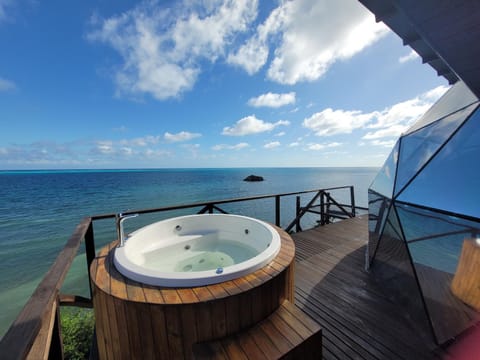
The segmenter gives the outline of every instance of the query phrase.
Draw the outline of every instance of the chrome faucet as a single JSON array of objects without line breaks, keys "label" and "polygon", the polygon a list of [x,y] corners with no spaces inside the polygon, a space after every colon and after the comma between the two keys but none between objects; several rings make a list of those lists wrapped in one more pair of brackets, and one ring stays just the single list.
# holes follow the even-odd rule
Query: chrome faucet
[{"label": "chrome faucet", "polygon": [[126,239],[123,226],[123,222],[127,219],[136,217],[139,215],[137,214],[131,214],[125,215],[121,213],[117,213],[115,217],[116,221],[117,236],[120,242],[119,247],[121,247],[125,245],[125,241]]}]

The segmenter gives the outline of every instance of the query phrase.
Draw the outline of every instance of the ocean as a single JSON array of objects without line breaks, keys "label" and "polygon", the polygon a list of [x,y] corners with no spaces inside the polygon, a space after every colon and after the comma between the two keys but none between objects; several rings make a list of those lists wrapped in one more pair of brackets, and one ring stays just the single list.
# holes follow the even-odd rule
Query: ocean
[{"label": "ocean", "polygon": [[[14,171],[0,171],[0,337],[4,334],[52,263],[80,220],[85,216],[139,209],[152,208],[214,200],[292,192],[342,186],[354,185],[357,206],[367,206],[367,190],[379,169],[374,168],[223,168],[217,169],[96,170]],[[63,292],[88,296],[88,277],[82,244],[67,278]],[[221,206],[225,211],[259,218],[274,223],[274,199],[228,204]],[[192,209],[177,212],[142,215],[126,222],[126,231],[130,232],[149,223],[169,217],[192,213]],[[94,224],[96,245],[98,249],[115,238],[114,220],[102,220]],[[281,201],[282,226],[287,225],[294,217],[294,196]],[[241,180],[251,174],[264,176],[265,182],[245,182]],[[339,194],[340,200],[346,201],[349,195],[346,191]],[[302,205],[313,196],[302,195]],[[310,217],[304,220],[312,226],[316,220]]]}]

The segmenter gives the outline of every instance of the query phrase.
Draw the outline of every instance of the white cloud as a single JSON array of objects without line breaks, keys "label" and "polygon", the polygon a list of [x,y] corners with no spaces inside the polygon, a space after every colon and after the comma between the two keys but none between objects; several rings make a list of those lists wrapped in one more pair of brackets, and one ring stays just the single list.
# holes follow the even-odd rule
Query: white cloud
[{"label": "white cloud", "polygon": [[248,105],[255,107],[269,107],[276,108],[290,104],[294,104],[296,100],[296,96],[295,92],[279,94],[268,92],[257,97],[249,99]]},{"label": "white cloud", "polygon": [[249,147],[249,144],[244,142],[234,145],[230,145],[222,144],[216,145],[212,147],[212,150],[218,151],[225,150],[239,150],[244,148]]},{"label": "white cloud", "polygon": [[396,141],[397,140],[374,140],[370,142],[370,144],[376,146],[380,146],[384,147],[391,148],[395,145]]},{"label": "white cloud", "polygon": [[[0,78],[0,92],[5,91],[12,91],[16,89],[17,88],[15,84],[15,83],[6,79]],[[0,21],[1,19],[1,3],[0,5]]]},{"label": "white cloud", "polygon": [[97,152],[101,154],[110,154],[114,153],[113,142],[111,141],[97,141],[96,145],[94,149],[94,152]]},{"label": "white cloud", "polygon": [[368,126],[371,128],[382,128],[400,124],[407,126],[411,125],[430,108],[435,101],[439,99],[448,88],[445,86],[439,86],[420,95],[414,98],[394,105],[379,112],[376,118],[376,122]]},{"label": "white cloud", "polygon": [[177,142],[188,141],[190,140],[201,136],[201,134],[197,133],[192,133],[184,131],[182,131],[174,135],[168,132],[167,131],[164,135],[164,139],[167,141],[172,142]]},{"label": "white cloud", "polygon": [[120,140],[120,144],[125,146],[129,146],[144,147],[150,145],[159,143],[160,137],[158,136],[147,135],[147,136],[130,139],[126,139]]},{"label": "white cloud", "polygon": [[298,142],[293,142],[288,145],[290,147],[297,147],[301,144]]},{"label": "white cloud", "polygon": [[132,153],[134,153],[132,148],[128,147],[124,147],[120,148],[121,155],[122,154],[126,156],[130,156],[134,154]]},{"label": "white cloud", "polygon": [[354,130],[363,127],[374,118],[375,113],[365,114],[359,111],[332,110],[330,107],[320,112],[314,114],[303,121],[303,126],[313,131],[318,136],[329,136],[337,134],[345,134],[350,133]]},{"label": "white cloud", "polygon": [[399,124],[395,124],[397,125],[392,125],[386,128],[384,128],[374,132],[369,132],[361,138],[367,140],[383,138],[388,137],[398,137],[408,129],[408,126],[401,125]]},{"label": "white cloud", "polygon": [[443,85],[435,88],[429,91],[428,91],[420,96],[424,101],[434,102],[438,100],[449,88],[448,86],[443,86]]},{"label": "white cloud", "polygon": [[269,36],[277,33],[280,29],[283,22],[282,18],[284,17],[282,6],[280,6],[272,11],[266,20],[256,28],[256,33],[235,51],[237,52],[231,51],[227,58],[228,63],[241,67],[251,75],[257,72],[267,62],[269,53]]},{"label": "white cloud", "polygon": [[285,121],[281,120],[275,123],[271,123],[260,120],[255,117],[255,115],[251,115],[237,121],[235,125],[231,127],[224,127],[222,134],[232,136],[241,136],[269,131],[270,131],[279,126],[283,125],[285,126],[290,124],[289,121]]},{"label": "white cloud", "polygon": [[419,56],[414,50],[411,50],[408,54],[399,58],[399,62],[402,63],[403,63],[414,60],[420,57]]},{"label": "white cloud", "polygon": [[147,0],[142,2],[133,9],[107,19],[92,18],[92,31],[86,36],[92,41],[98,41],[109,45],[118,52],[122,59],[122,64],[117,68],[115,76],[118,94],[132,96],[148,94],[159,100],[176,97],[193,88],[201,69],[199,63],[204,60],[214,62],[225,53],[227,47],[238,33],[245,32],[257,15],[258,0],[247,0],[237,1],[227,0],[202,3],[188,0],[176,3],[171,9],[165,9],[161,2],[154,0]]},{"label": "white cloud", "polygon": [[280,45],[275,51],[275,55],[268,69],[268,77],[272,80],[286,84],[294,84],[300,81],[312,81],[321,77],[334,62],[350,58],[379,39],[383,35],[387,33],[387,27],[381,23],[376,23],[373,15],[368,11],[357,1],[331,1],[303,0],[295,2],[285,2],[281,6],[285,7],[286,17],[284,21],[282,40]]},{"label": "white cloud", "polygon": [[183,144],[181,145],[183,148],[190,149],[198,149],[202,146],[199,144]]},{"label": "white cloud", "polygon": [[121,161],[131,161],[130,164],[141,164],[146,158],[157,159],[171,154],[167,151],[153,146],[149,148],[135,144],[135,141],[129,140],[122,140],[118,141],[108,140],[97,140],[95,141],[75,141],[63,143],[59,143],[52,141],[40,141],[24,144],[17,144],[6,147],[0,147],[0,162],[11,166],[48,167],[77,167],[102,166],[106,164],[117,164],[126,164]]},{"label": "white cloud", "polygon": [[316,136],[328,136],[340,134],[348,134],[359,129],[375,129],[374,131],[370,131],[362,137],[367,140],[393,137],[397,137],[404,132],[431,107],[434,102],[447,90],[447,87],[441,86],[424,93],[414,98],[394,105],[379,111],[374,111],[367,114],[357,110],[335,110],[328,108],[311,116],[303,121],[303,126],[313,131]]},{"label": "white cloud", "polygon": [[271,141],[273,142],[270,142],[264,145],[264,148],[269,149],[275,148],[280,146],[281,145],[280,142],[276,141]]},{"label": "white cloud", "polygon": [[104,156],[108,156],[111,158],[120,159],[125,157],[140,156],[145,155],[149,156],[155,154],[155,156],[168,153],[167,151],[157,148],[162,136],[145,135],[146,136],[129,139],[113,140],[99,140],[94,142],[93,146],[90,150],[90,154]]},{"label": "white cloud", "polygon": [[283,131],[280,132],[274,135],[277,137],[281,137],[286,135],[287,134]]},{"label": "white cloud", "polygon": [[172,154],[168,151],[167,151],[159,149],[146,149],[142,154],[142,156],[145,156],[152,159],[153,158],[162,158],[166,156],[170,156]]},{"label": "white cloud", "polygon": [[276,46],[273,52],[273,58],[269,66],[267,74],[269,79],[284,84],[294,84],[300,81],[312,81],[321,77],[334,62],[350,58],[376,41],[388,31],[386,26],[381,23],[376,23],[373,15],[359,3],[353,0],[338,1],[334,0],[298,0],[281,2],[280,6],[273,10],[265,21],[257,27],[256,33],[243,44],[238,51],[228,56],[227,62],[243,67],[250,75],[256,72],[268,61],[269,50],[268,45]]},{"label": "white cloud", "polygon": [[240,47],[236,53],[230,53],[227,58],[227,61],[229,64],[236,65],[242,68],[250,75],[252,75],[258,71],[266,62],[268,58],[269,49],[268,46],[257,38],[253,37]]},{"label": "white cloud", "polygon": [[[190,0],[177,1],[169,8],[157,0],[145,0],[132,9],[105,19],[94,16],[91,21],[92,29],[86,36],[91,41],[107,44],[119,54],[122,60],[113,70],[117,94],[133,97],[149,94],[159,100],[180,96],[193,88],[202,70],[202,64],[206,61],[213,63],[221,59],[232,65],[243,68],[250,74],[257,73],[271,58],[266,75],[271,80],[285,84],[294,84],[300,81],[313,81],[322,76],[333,63],[350,58],[380,38],[388,30],[384,24],[375,22],[373,15],[354,0],[344,0],[340,2],[335,0],[302,0],[281,2],[255,29],[254,25],[258,12],[258,0],[213,0],[205,2]],[[238,43],[241,35],[245,38],[242,44]]]},{"label": "white cloud", "polygon": [[32,165],[62,163],[72,163],[76,161],[77,155],[71,150],[71,144],[65,143],[58,143],[51,141],[38,141],[28,144],[13,144],[7,147],[0,148],[0,159],[2,163],[27,165]]},{"label": "white cloud", "polygon": [[308,144],[307,147],[310,150],[317,150],[315,151],[322,150],[328,148],[332,148],[337,147],[342,145],[342,144],[337,142],[333,142],[331,143],[324,144],[314,143]]},{"label": "white cloud", "polygon": [[198,153],[201,146],[199,145],[201,144],[183,144],[180,146],[190,152],[192,157],[195,158],[199,157],[198,156]]}]

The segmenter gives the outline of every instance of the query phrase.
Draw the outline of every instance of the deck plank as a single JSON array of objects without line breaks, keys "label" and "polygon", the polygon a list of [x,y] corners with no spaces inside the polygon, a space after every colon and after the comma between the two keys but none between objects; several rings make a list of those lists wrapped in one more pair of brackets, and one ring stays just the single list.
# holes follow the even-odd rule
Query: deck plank
[{"label": "deck plank", "polygon": [[365,250],[368,239],[368,216],[362,216],[291,235],[296,245],[295,291],[295,304],[321,325],[323,332],[323,358],[328,359],[437,359],[446,354],[442,349],[435,345],[433,337],[424,329],[419,329],[415,320],[385,293],[379,283],[368,273],[364,271]]}]

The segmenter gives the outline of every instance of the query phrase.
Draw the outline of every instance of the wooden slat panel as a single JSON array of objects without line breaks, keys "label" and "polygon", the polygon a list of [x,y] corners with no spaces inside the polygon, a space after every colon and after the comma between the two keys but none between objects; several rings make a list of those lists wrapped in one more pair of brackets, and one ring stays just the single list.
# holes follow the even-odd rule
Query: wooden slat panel
[{"label": "wooden slat panel", "polygon": [[212,322],[212,332],[213,338],[221,338],[225,336],[227,332],[226,320],[226,316],[225,303],[220,301],[219,303],[215,302],[216,303],[209,303]]},{"label": "wooden slat panel", "polygon": [[232,296],[225,299],[226,317],[226,329],[227,333],[233,333],[237,331],[240,327],[241,306],[240,299],[240,295],[236,296]]},{"label": "wooden slat panel", "polygon": [[244,329],[250,326],[253,322],[253,309],[252,311],[254,305],[253,296],[254,291],[253,290],[242,293],[238,296],[240,305],[239,314],[240,325],[240,329]]},{"label": "wooden slat panel", "polygon": [[156,335],[153,331],[152,321],[151,316],[150,307],[140,303],[135,303],[134,307],[136,315],[138,318],[140,333],[139,332],[140,337],[141,351],[139,354],[139,358],[146,359],[152,359],[156,358],[155,349],[155,343],[154,339]]},{"label": "wooden slat panel", "polygon": [[239,344],[235,340],[230,338],[223,342],[222,346],[229,359],[248,360],[247,354],[245,353]]},{"label": "wooden slat panel", "polygon": [[251,338],[255,342],[259,348],[263,352],[266,359],[276,359],[281,358],[282,354],[275,345],[272,341],[262,329],[261,326],[255,327],[255,331],[250,331],[247,336]]},{"label": "wooden slat panel", "polygon": [[181,298],[176,290],[168,289],[163,289],[162,288],[161,293],[166,304],[182,304],[182,302]]},{"label": "wooden slat panel", "polygon": [[463,242],[461,255],[458,263],[458,267],[454,277],[451,283],[452,292],[459,298],[476,309],[480,311],[480,270],[479,272],[480,264],[480,246],[475,239],[468,239]]},{"label": "wooden slat panel", "polygon": [[239,345],[243,351],[243,353],[248,354],[249,358],[252,359],[265,359],[265,356],[263,352],[258,346],[256,342],[254,341],[252,337],[248,336],[242,336],[242,333],[234,337],[235,340]]},{"label": "wooden slat panel", "polygon": [[195,293],[192,289],[188,288],[184,288],[182,289],[177,289],[177,292],[181,300],[182,304],[188,304],[197,303],[199,300]]},{"label": "wooden slat panel", "polygon": [[198,338],[197,341],[204,341],[213,338],[213,333],[214,333],[212,321],[212,307],[210,303],[201,303],[196,306],[196,323],[191,325],[196,326],[197,330],[197,334]]},{"label": "wooden slat panel", "polygon": [[[98,344],[100,358],[105,359],[111,358],[111,355],[109,356],[111,336],[108,313],[108,297],[103,290],[101,290],[94,288],[94,295],[93,299],[95,312],[97,340]],[[110,282],[105,269],[105,264],[109,248],[106,247],[104,252],[101,252],[96,260],[96,266],[97,270],[96,272],[95,281],[99,288],[109,290],[110,286]]]},{"label": "wooden slat panel", "polygon": [[169,347],[169,355],[170,359],[182,359],[184,356],[184,348],[181,337],[182,333],[182,325],[180,319],[178,306],[165,306],[165,313],[167,332],[168,341]]},{"label": "wooden slat panel", "polygon": [[262,330],[269,338],[273,340],[273,344],[278,350],[281,354],[285,354],[289,352],[292,347],[292,343],[288,340],[288,336],[283,334],[275,327],[271,321],[267,322],[263,322],[260,326]]},{"label": "wooden slat panel", "polygon": [[195,343],[198,337],[197,335],[196,318],[196,314],[194,305],[182,305],[182,310],[180,314],[181,318],[182,328],[182,340],[184,348],[183,352],[187,358],[191,352],[191,344]]},{"label": "wooden slat panel", "polygon": [[212,359],[219,353],[229,359],[270,359],[289,358],[321,359],[321,331],[319,326],[304,313],[286,300],[273,314],[248,330],[220,340],[195,344],[193,348],[194,358],[201,358],[208,353]]},{"label": "wooden slat panel", "polygon": [[150,310],[152,325],[152,331],[155,337],[155,352],[158,359],[164,360],[168,360],[168,354],[166,354],[165,349],[168,349],[168,340],[164,307],[160,306],[151,305]]},{"label": "wooden slat panel", "polygon": [[[121,358],[122,354],[120,344],[121,340],[127,339],[129,337],[121,337],[120,334],[122,335],[126,334],[125,329],[117,320],[121,320],[121,316],[117,318],[117,309],[115,306],[115,298],[111,297],[105,297],[105,301],[107,313],[109,320],[109,325],[110,335],[108,340],[111,344],[110,349],[110,355],[115,359]],[[110,274],[113,267],[113,261],[112,257],[113,253],[112,249],[116,248],[114,244],[110,244],[110,250],[105,260],[104,264],[106,273]],[[122,287],[117,280],[112,277],[113,276],[108,276],[107,281],[109,281],[109,286],[110,292],[117,290],[112,288],[112,284],[114,286]],[[122,291],[122,296],[124,293]]]}]

